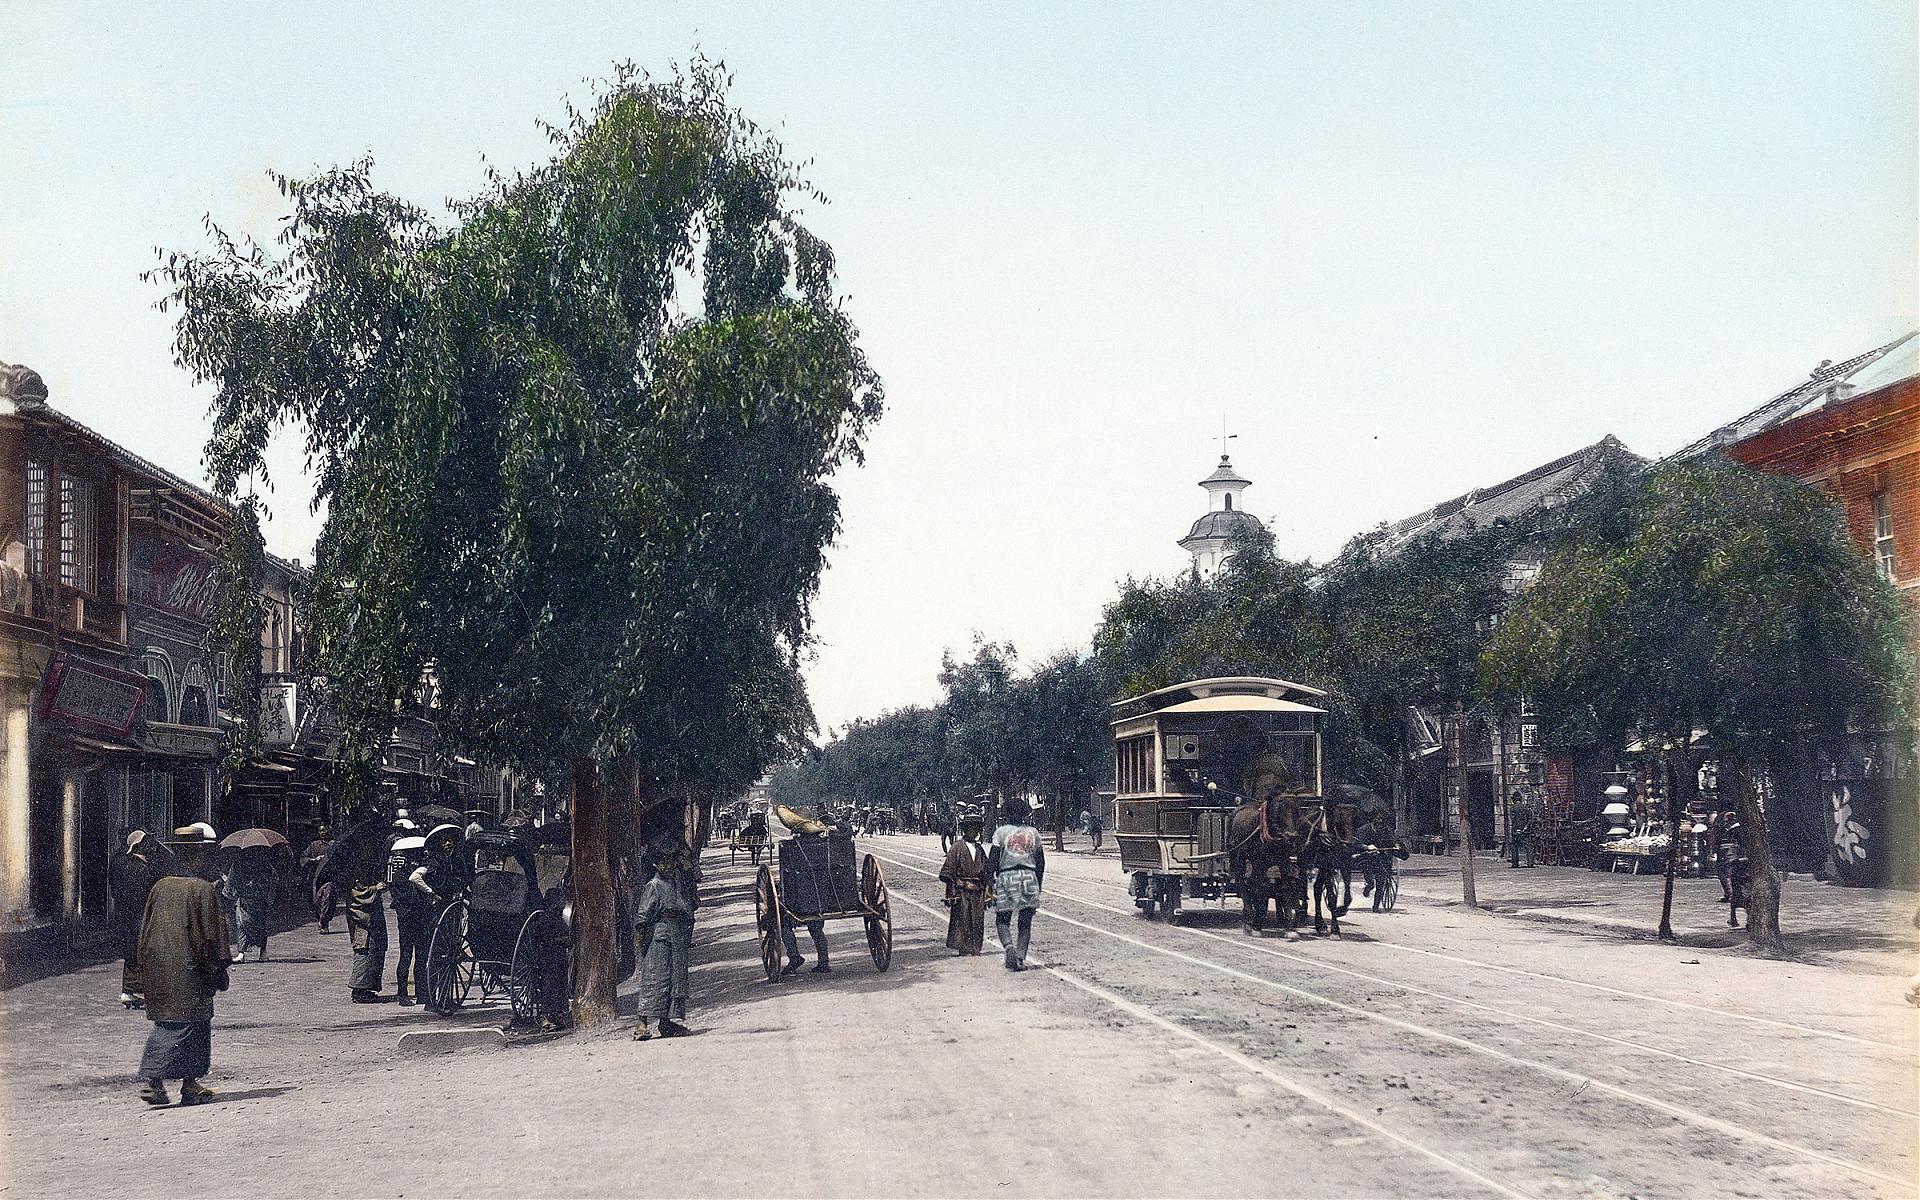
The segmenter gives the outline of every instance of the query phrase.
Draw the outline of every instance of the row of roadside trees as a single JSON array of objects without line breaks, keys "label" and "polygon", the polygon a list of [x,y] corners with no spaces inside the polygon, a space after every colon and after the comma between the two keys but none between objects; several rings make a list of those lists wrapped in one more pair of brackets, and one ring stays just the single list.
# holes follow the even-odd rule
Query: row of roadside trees
[{"label": "row of roadside trees", "polygon": [[829,475],[859,452],[883,395],[835,289],[832,251],[801,222],[795,205],[817,197],[777,142],[730,106],[724,70],[698,60],[685,73],[657,81],[623,68],[581,108],[546,128],[553,156],[526,171],[492,173],[485,189],[436,215],[374,187],[366,160],[303,179],[275,177],[291,211],[269,247],[231,236],[209,221],[210,251],[164,254],[153,275],[176,317],[176,359],[215,393],[207,464],[216,487],[230,497],[265,479],[268,442],[283,428],[298,431],[324,520],[303,605],[317,672],[326,676],[342,731],[342,780],[364,779],[402,701],[431,673],[440,735],[451,749],[516,770],[568,799],[578,951],[576,1019],[588,1026],[613,1017],[614,874],[650,831],[677,828],[804,748],[814,725],[797,665],[809,642],[809,609],[840,514]]},{"label": "row of roadside trees", "polygon": [[[1837,505],[1804,485],[1712,459],[1654,464],[1612,462],[1578,501],[1446,538],[1430,534],[1387,549],[1378,536],[1359,536],[1324,565],[1282,559],[1264,531],[1243,532],[1223,568],[1209,578],[1128,579],[1105,609],[1088,657],[1055,659],[1019,682],[997,705],[981,705],[979,680],[1006,677],[1010,654],[981,642],[968,664],[945,663],[946,703],[858,724],[787,779],[795,794],[885,804],[929,794],[1111,779],[1104,737],[1106,702],[1188,679],[1231,674],[1281,675],[1328,689],[1327,777],[1399,798],[1407,787],[1409,707],[1472,708],[1499,717],[1530,701],[1550,745],[1624,747],[1630,740],[1665,747],[1670,821],[1679,820],[1703,758],[1726,760],[1751,863],[1772,861],[1755,779],[1793,749],[1850,731],[1902,729],[1912,720],[1911,633],[1895,594],[1849,542]],[[1763,948],[1780,950],[1777,883],[1771,871],[1752,871],[1750,937]],[[1463,897],[1476,904],[1470,823],[1461,812]],[[1509,592],[1509,563],[1545,560],[1539,577],[1516,597]],[[1671,937],[1672,855],[1658,927]],[[1070,670],[1075,686],[1049,692],[1045,679]],[[1047,774],[1054,762],[1072,763],[1081,774]]]},{"label": "row of roadside trees", "polygon": [[831,744],[773,776],[772,798],[789,805],[822,803],[916,811],[968,802],[985,792],[995,804],[1008,795],[1033,795],[1047,801],[1057,843],[1071,807],[1083,803],[1108,770],[1104,718],[1109,683],[1097,664],[1081,655],[1063,652],[1022,671],[1013,646],[975,638],[970,657],[943,656],[939,677],[944,698],[935,705],[910,707],[850,723]]}]

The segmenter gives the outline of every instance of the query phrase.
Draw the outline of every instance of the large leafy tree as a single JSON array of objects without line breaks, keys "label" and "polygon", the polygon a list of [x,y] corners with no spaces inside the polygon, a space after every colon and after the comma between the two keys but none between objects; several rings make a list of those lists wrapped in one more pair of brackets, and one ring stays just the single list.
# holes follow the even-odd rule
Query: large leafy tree
[{"label": "large leafy tree", "polygon": [[[1700,746],[1730,757],[1751,873],[1750,939],[1765,950],[1783,949],[1766,823],[1750,780],[1752,770],[1786,747],[1847,729],[1883,729],[1903,718],[1910,691],[1911,667],[1899,601],[1850,543],[1838,508],[1827,496],[1794,482],[1716,460],[1672,462],[1639,476],[1574,529],[1503,623],[1482,662],[1483,685],[1490,696],[1510,702],[1526,695],[1558,740],[1618,742],[1636,734],[1666,748],[1671,776],[1668,811],[1676,822]],[[1671,871],[1662,914],[1662,932],[1670,935]]]},{"label": "large leafy tree", "polygon": [[437,673],[441,734],[453,745],[556,782],[571,782],[581,1020],[611,1017],[612,904],[598,763],[617,758],[653,784],[717,788],[749,778],[810,726],[794,666],[808,639],[808,609],[839,514],[829,475],[854,458],[881,396],[834,290],[832,253],[800,223],[793,205],[812,193],[777,143],[730,107],[721,69],[699,61],[686,74],[655,82],[625,71],[549,131],[554,156],[527,170],[501,174],[442,218],[374,188],[367,161],[280,184],[292,210],[272,251],[213,232],[211,253],[167,256],[157,273],[178,313],[177,359],[216,390],[209,468],[221,490],[264,470],[263,449],[277,428],[299,427],[326,520],[316,548],[308,624],[345,728],[348,758],[369,761],[400,701],[429,666]]},{"label": "large leafy tree", "polygon": [[[1349,777],[1391,790],[1398,808],[1406,783],[1408,710],[1412,706],[1451,706],[1472,698],[1478,660],[1495,616],[1508,599],[1502,585],[1506,564],[1527,539],[1523,530],[1505,524],[1449,538],[1428,534],[1386,551],[1375,537],[1356,537],[1323,573],[1319,601],[1332,677],[1338,679],[1338,709],[1353,729],[1347,740],[1373,752]],[[1476,903],[1471,825],[1463,811],[1460,816],[1464,840],[1460,857],[1463,895],[1469,907]]]}]

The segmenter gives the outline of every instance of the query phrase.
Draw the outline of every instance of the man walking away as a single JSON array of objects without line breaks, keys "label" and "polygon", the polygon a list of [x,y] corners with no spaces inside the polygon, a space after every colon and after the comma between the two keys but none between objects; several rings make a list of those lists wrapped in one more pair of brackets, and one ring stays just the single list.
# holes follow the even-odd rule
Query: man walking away
[{"label": "man walking away", "polygon": [[321,825],[302,853],[299,865],[306,885],[313,914],[322,933],[329,932],[329,925],[337,913],[338,905],[336,889],[332,882],[320,880],[320,869],[332,847],[331,831],[327,825]]},{"label": "man walking away", "polygon": [[114,905],[114,918],[123,954],[123,969],[120,1001],[127,1009],[139,1009],[145,1003],[139,962],[138,945],[148,894],[165,869],[158,861],[158,843],[143,830],[133,830],[128,834],[125,852],[115,858],[110,869],[109,883]]},{"label": "man walking away", "polygon": [[690,1032],[684,1025],[689,988],[688,971],[695,908],[690,853],[682,846],[677,845],[650,853],[655,875],[640,890],[634,924],[639,938],[642,970],[639,1018],[632,1035],[635,1040],[650,1040],[656,1023],[661,1037],[683,1036]]},{"label": "man walking away", "polygon": [[210,1071],[211,1031],[214,993],[227,990],[230,943],[214,884],[201,876],[215,838],[210,827],[198,824],[175,830],[178,872],[159,880],[151,887],[141,923],[138,953],[145,989],[147,1017],[153,1024],[140,1064],[141,1098],[156,1107],[170,1103],[165,1080],[182,1079],[181,1105],[203,1104],[215,1095],[198,1081]]},{"label": "man walking away", "polygon": [[954,844],[940,870],[939,879],[946,884],[950,920],[945,944],[959,955],[979,955],[981,951],[984,935],[984,910],[987,879],[987,853],[980,843],[983,823],[978,816],[967,816],[960,821],[962,840]]},{"label": "man walking away", "polygon": [[[1040,900],[1044,873],[1044,851],[1037,828],[1029,823],[1031,811],[1024,797],[1009,797],[1003,808],[1004,821],[996,827],[988,860],[988,873],[992,883],[997,935],[1005,955],[1005,967],[1015,971],[1024,971],[1034,913]],[[1017,919],[1017,942],[1013,927]]]},{"label": "man walking away", "polygon": [[264,847],[252,847],[233,852],[222,886],[231,898],[235,920],[235,939],[234,961],[243,961],[246,951],[257,947],[259,961],[265,961],[271,919],[279,891],[272,850]]}]

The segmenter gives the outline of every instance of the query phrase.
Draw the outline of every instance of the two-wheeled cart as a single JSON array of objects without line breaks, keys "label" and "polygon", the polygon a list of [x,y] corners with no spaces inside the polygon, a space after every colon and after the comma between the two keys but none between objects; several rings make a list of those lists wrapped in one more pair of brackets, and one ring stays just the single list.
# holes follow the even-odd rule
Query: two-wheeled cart
[{"label": "two-wheeled cart", "polygon": [[870,853],[863,857],[856,882],[851,837],[801,835],[779,841],[779,872],[770,864],[761,865],[756,876],[755,897],[757,929],[762,963],[769,983],[781,978],[784,955],[784,929],[815,922],[859,919],[863,923],[871,956],[877,971],[886,971],[891,963],[892,931],[888,893],[880,863]]}]

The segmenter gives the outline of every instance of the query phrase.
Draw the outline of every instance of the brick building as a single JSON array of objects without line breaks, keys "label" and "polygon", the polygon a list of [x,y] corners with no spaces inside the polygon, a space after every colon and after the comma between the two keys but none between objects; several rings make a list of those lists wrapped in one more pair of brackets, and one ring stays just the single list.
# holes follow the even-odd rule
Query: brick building
[{"label": "brick building", "polygon": [[[1833,495],[1843,505],[1848,529],[1861,551],[1899,591],[1913,617],[1916,650],[1920,650],[1920,354],[1920,331],[1911,333],[1844,362],[1821,364],[1808,380],[1702,441],[1734,460],[1763,471],[1794,477]],[[1920,807],[1917,803],[1914,730],[1868,730],[1840,745],[1818,747],[1811,762],[1812,779],[1782,780],[1783,786],[1818,794],[1821,804],[1800,806],[1821,813],[1822,846],[1839,876],[1861,883],[1912,882],[1920,872],[1912,848],[1920,843]]]}]

